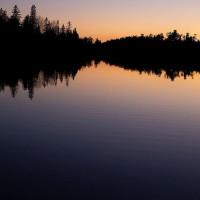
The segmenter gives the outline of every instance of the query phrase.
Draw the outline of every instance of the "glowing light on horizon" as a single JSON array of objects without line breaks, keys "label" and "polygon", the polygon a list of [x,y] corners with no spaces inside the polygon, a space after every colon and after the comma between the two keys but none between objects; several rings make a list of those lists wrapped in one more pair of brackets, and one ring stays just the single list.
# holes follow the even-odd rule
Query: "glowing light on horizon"
[{"label": "glowing light on horizon", "polygon": [[147,35],[151,34],[166,33],[175,29],[184,34],[187,32],[194,34],[200,35],[200,1],[194,0],[167,0],[169,1],[161,0],[103,0],[99,1],[95,0],[59,0],[55,1],[51,0],[46,1],[36,0],[8,0],[1,0],[1,7],[7,10],[10,15],[13,5],[17,4],[21,10],[22,16],[25,16],[29,11],[32,4],[37,6],[38,15],[45,16],[52,20],[55,20],[59,19],[61,24],[65,24],[69,21],[72,21],[73,26],[76,27],[81,37],[87,36],[91,36],[95,39],[98,38],[103,41],[128,36],[139,35],[143,34]]}]

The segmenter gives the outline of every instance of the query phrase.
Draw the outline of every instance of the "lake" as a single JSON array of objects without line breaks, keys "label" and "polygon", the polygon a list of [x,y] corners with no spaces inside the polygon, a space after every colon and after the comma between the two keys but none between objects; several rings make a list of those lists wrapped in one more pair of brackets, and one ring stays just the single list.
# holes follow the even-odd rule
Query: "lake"
[{"label": "lake", "polygon": [[41,71],[37,74],[27,78],[22,77],[15,81],[11,72],[6,80],[1,80],[0,107],[0,190],[1,199],[88,199],[109,199],[116,200],[121,199],[125,200],[139,199],[143,200],[154,199],[181,199],[195,200],[200,198],[200,73],[194,72],[185,78],[181,73],[172,78],[163,71],[157,73],[125,69],[121,67],[107,64],[103,61],[97,64],[93,63],[89,66],[80,67],[76,72],[72,72],[67,76],[62,73],[52,73],[48,75]]}]

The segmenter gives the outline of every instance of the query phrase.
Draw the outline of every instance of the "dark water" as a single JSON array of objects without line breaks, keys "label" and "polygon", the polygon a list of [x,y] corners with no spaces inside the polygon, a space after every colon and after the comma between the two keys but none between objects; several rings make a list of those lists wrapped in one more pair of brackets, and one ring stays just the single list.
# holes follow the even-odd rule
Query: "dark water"
[{"label": "dark water", "polygon": [[[140,74],[136,71],[131,71],[108,65],[102,62],[97,66],[85,67],[78,72],[74,79],[70,76],[55,80],[55,76],[46,81],[42,72],[34,83],[34,98],[31,100],[19,81],[15,91],[7,86],[0,94],[0,194],[3,200],[10,199],[106,199],[112,200],[125,199],[180,199],[195,200],[200,199],[200,75],[196,73],[186,79],[178,76],[173,82],[163,74],[159,77],[153,74]],[[11,97],[14,92],[15,98]]]}]

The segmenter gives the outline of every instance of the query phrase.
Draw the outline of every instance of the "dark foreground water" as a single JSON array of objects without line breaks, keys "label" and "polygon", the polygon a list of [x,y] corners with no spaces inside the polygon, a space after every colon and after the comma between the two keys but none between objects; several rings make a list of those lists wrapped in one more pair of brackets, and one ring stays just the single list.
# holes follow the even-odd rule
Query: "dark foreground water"
[{"label": "dark foreground water", "polygon": [[28,95],[28,91],[24,91],[20,81],[15,89],[6,87],[0,94],[0,199],[4,200],[11,199],[41,200],[58,199],[75,199],[79,200],[86,199],[98,200],[106,199],[110,200],[157,199],[195,200],[200,199],[200,75],[195,73],[186,79],[178,76],[173,83],[164,73],[159,77],[153,74],[140,74],[136,71],[129,71],[113,66],[109,66],[102,62],[97,66],[85,67],[78,72],[75,78],[58,77],[58,81],[52,76],[47,82],[42,71]]}]

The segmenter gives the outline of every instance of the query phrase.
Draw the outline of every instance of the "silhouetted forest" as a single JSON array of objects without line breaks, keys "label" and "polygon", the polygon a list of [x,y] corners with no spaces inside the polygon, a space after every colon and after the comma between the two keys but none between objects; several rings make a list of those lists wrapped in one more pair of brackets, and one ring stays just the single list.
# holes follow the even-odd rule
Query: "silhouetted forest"
[{"label": "silhouetted forest", "polygon": [[188,33],[185,35],[180,34],[175,30],[166,34],[165,37],[163,33],[156,35],[151,35],[145,36],[145,35],[122,38],[108,41],[103,43],[99,40],[94,41],[91,37],[80,38],[76,28],[72,28],[72,24],[69,20],[66,27],[59,24],[59,20],[55,21],[50,21],[47,17],[45,18],[37,15],[36,5],[32,6],[29,14],[22,19],[19,8],[15,5],[12,11],[12,15],[8,17],[6,10],[0,9],[0,38],[3,49],[3,55],[15,57],[18,59],[26,59],[28,58],[33,59],[37,58],[49,60],[54,59],[62,59],[64,64],[64,59],[74,57],[74,58],[82,56],[92,58],[98,58],[103,60],[114,59],[134,60],[134,62],[142,62],[146,63],[155,62],[169,63],[173,62],[182,63],[188,62],[199,63],[200,43],[197,39],[196,35],[192,36]]},{"label": "silhouetted forest", "polygon": [[91,37],[80,38],[76,28],[72,28],[71,22],[68,22],[66,28],[64,24],[60,26],[59,21],[50,21],[47,17],[45,18],[37,15],[36,5],[32,6],[29,14],[22,19],[19,8],[15,5],[12,11],[12,15],[8,16],[6,10],[0,9],[0,31],[1,53],[0,76],[0,91],[4,91],[5,87],[9,87],[13,98],[17,93],[20,82],[25,90],[28,90],[30,99],[33,99],[35,88],[44,87],[49,84],[56,84],[58,80],[62,81],[65,80],[67,85],[70,77],[74,78],[79,69],[85,66],[90,66],[93,59],[97,65],[101,61],[130,70],[136,70],[142,73],[155,74],[159,76],[164,72],[166,77],[173,81],[176,77],[184,76],[182,77],[193,76],[194,71],[200,73],[200,55],[200,42],[197,40],[196,35],[192,36],[188,33],[185,35],[181,35],[175,30],[166,34],[151,35],[147,36],[142,35],[123,38],[108,41],[103,43],[99,40],[94,41]]},{"label": "silhouetted forest", "polygon": [[12,15],[9,17],[7,14],[6,10],[0,9],[0,38],[3,49],[2,55],[15,57],[17,59],[16,62],[22,59],[34,59],[39,58],[44,60],[59,59],[63,59],[64,64],[64,58],[68,57],[85,56],[92,55],[93,41],[91,37],[80,38],[76,28],[72,29],[72,24],[69,20],[66,27],[64,25],[60,26],[59,20],[55,21],[50,21],[47,17],[45,18],[37,15],[36,5],[32,6],[29,14],[22,20],[19,8],[15,5],[12,11]]},{"label": "silhouetted forest", "polygon": [[148,64],[151,63],[165,63],[163,64],[180,63],[184,64],[187,63],[193,63],[197,64],[200,60],[199,58],[200,52],[200,42],[197,40],[196,35],[192,36],[188,33],[185,35],[180,34],[175,30],[166,34],[166,38],[163,34],[144,36],[145,35],[129,37],[113,40],[108,41],[100,45],[101,51],[100,49],[102,59],[133,61],[133,62],[144,63]]}]

